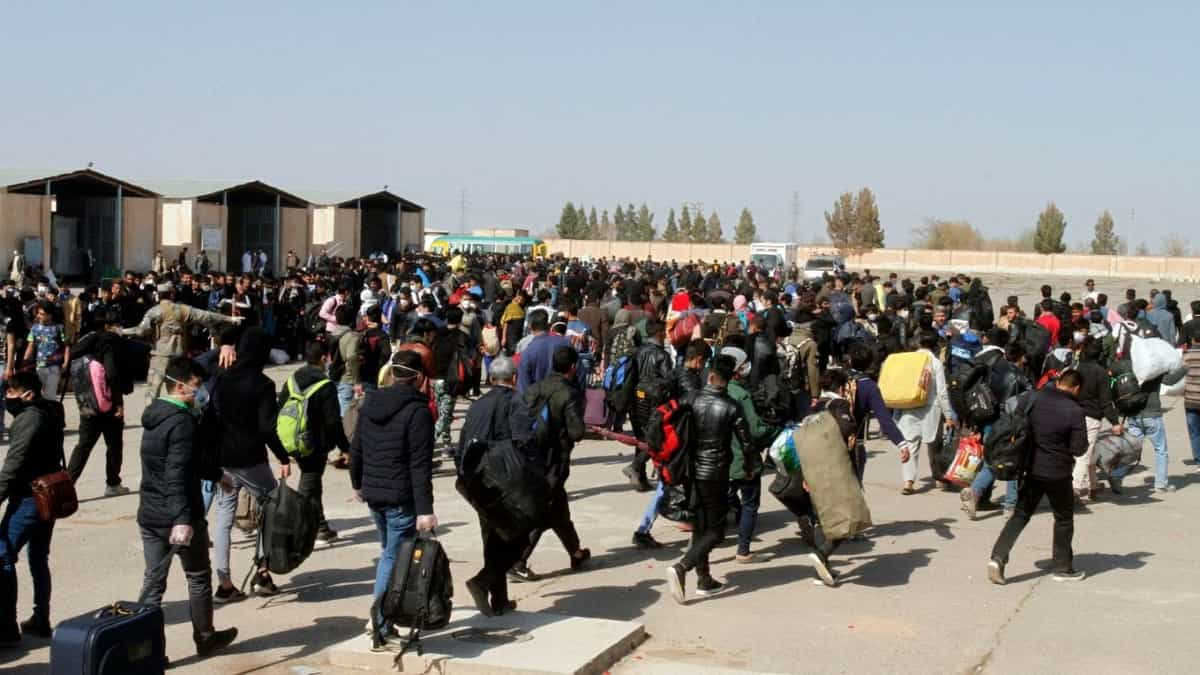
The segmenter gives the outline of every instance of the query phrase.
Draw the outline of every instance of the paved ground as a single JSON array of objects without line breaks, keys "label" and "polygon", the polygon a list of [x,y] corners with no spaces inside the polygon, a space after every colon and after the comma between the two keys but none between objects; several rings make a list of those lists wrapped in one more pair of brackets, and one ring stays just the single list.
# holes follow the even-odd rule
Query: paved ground
[{"label": "paved ground", "polygon": [[[897,456],[886,444],[873,440],[867,472],[868,499],[877,524],[866,541],[845,546],[834,558],[845,583],[835,590],[814,585],[806,547],[796,538],[791,517],[769,495],[764,498],[756,550],[769,559],[754,565],[736,565],[729,545],[716,552],[713,571],[734,586],[727,594],[681,607],[669,599],[662,573],[679,554],[686,536],[662,521],[654,533],[670,547],[650,555],[631,547],[629,539],[648,497],[631,491],[620,479],[623,447],[591,440],[577,448],[570,486],[576,524],[595,557],[592,570],[572,575],[556,538],[547,534],[531,565],[547,578],[513,588],[523,610],[643,621],[651,638],[612,670],[616,673],[722,672],[726,671],[805,672],[1183,672],[1194,667],[1194,627],[1200,620],[1200,582],[1196,573],[1200,471],[1180,460],[1190,456],[1181,409],[1169,415],[1172,479],[1180,491],[1162,499],[1149,494],[1147,470],[1128,479],[1126,496],[1102,500],[1076,518],[1076,564],[1090,576],[1080,584],[1055,583],[1048,575],[1051,517],[1039,513],[1015,548],[1006,588],[987,584],[983,567],[1002,520],[996,511],[970,523],[961,516],[956,495],[932,489],[901,497]],[[363,506],[352,502],[345,472],[328,474],[326,510],[343,540],[317,552],[298,572],[280,580],[283,594],[217,609],[218,627],[239,626],[241,638],[226,654],[201,664],[192,657],[183,576],[176,565],[167,591],[168,651],[182,673],[293,673],[294,666],[310,666],[325,673],[340,672],[325,665],[323,650],[362,631],[371,589],[378,543]],[[143,570],[135,522],[137,495],[103,500],[103,458],[98,449],[80,485],[81,511],[57,526],[52,551],[55,622],[137,594]],[[447,477],[435,480],[440,535],[452,556],[458,603],[467,602],[462,583],[481,563],[477,522]],[[0,653],[0,669],[7,673],[44,673],[49,654],[45,642],[29,641],[23,649]],[[139,426],[126,429],[126,482],[137,486]],[[249,542],[240,542],[234,554],[236,575],[246,571],[253,550]],[[30,592],[26,570],[21,567],[21,615],[28,613]],[[1010,292],[993,282],[993,295]],[[72,404],[67,427],[76,427]],[[288,369],[271,371],[280,382]]]}]

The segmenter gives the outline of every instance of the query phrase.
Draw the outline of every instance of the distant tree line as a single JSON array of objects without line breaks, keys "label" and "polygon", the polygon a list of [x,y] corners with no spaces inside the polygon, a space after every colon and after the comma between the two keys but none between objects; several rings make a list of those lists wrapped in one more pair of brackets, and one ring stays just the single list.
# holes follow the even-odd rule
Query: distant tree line
[{"label": "distant tree line", "polygon": [[[559,238],[570,239],[635,241],[651,241],[657,238],[668,242],[721,243],[725,241],[722,221],[715,210],[706,216],[701,210],[693,215],[688,205],[683,205],[677,218],[675,208],[669,209],[666,223],[660,236],[654,223],[655,215],[645,203],[635,208],[633,203],[623,206],[618,204],[612,214],[606,209],[597,214],[595,206],[586,209],[569,200],[563,207],[555,228]],[[735,243],[746,244],[752,243],[758,234],[750,209],[744,207],[733,233]]]}]

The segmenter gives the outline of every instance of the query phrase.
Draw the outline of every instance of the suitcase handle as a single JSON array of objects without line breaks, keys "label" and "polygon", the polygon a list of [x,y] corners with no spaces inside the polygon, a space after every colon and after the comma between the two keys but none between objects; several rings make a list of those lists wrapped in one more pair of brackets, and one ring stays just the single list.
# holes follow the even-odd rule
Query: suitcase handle
[{"label": "suitcase handle", "polygon": [[145,608],[140,606],[135,609],[129,607],[118,601],[109,606],[103,607],[95,613],[94,618],[99,619],[114,616],[122,617],[135,615],[145,611]]}]

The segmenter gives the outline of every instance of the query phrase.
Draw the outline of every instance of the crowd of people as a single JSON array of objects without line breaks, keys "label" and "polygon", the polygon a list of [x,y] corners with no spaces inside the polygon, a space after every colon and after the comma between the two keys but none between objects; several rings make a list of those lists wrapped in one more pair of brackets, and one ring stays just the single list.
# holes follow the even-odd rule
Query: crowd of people
[{"label": "crowd of people", "polygon": [[[229,545],[241,490],[263,500],[298,466],[298,492],[320,505],[327,468],[345,469],[356,498],[366,504],[381,541],[370,630],[375,650],[393,649],[401,640],[379,608],[404,541],[437,527],[432,477],[455,470],[462,495],[479,510],[484,567],[465,584],[477,609],[488,617],[515,609],[506,585],[538,579],[528,561],[545,530],[556,533],[572,570],[585,570],[592,555],[572,521],[568,490],[572,450],[589,433],[623,440],[639,448],[619,478],[650,499],[631,536],[635,547],[659,548],[653,529],[660,515],[693,533],[687,552],[666,574],[674,598],[685,601],[690,573],[698,596],[722,591],[708,558],[734,523],[737,563],[750,563],[765,477],[779,470],[764,451],[811,414],[830,413],[839,423],[852,471],[862,482],[870,420],[897,451],[900,493],[914,494],[927,453],[933,481],[958,492],[964,513],[1002,507],[1008,520],[987,564],[990,579],[1001,584],[1012,545],[1044,494],[1053,506],[1055,578],[1079,579],[1071,551],[1074,512],[1080,503],[1118,493],[1139,457],[1096,450],[1103,434],[1148,441],[1154,450],[1154,492],[1171,493],[1162,389],[1183,381],[1193,459],[1200,463],[1200,348],[1200,318],[1186,320],[1168,289],[1113,302],[1089,281],[1078,299],[1043,286],[1040,299],[1024,308],[1015,296],[996,309],[982,280],[961,275],[905,279],[862,272],[805,282],[798,270],[757,268],[754,264],[545,259],[458,253],[448,258],[419,254],[348,259],[287,254],[287,274],[272,278],[265,256],[247,251],[241,275],[219,273],[186,257],[76,292],[47,278],[8,280],[0,297],[8,451],[0,475],[0,647],[51,634],[49,553],[53,523],[38,517],[30,481],[63,468],[78,481],[98,440],[106,442],[105,497],[124,496],[122,431],[135,381],[146,378],[137,520],[145,552],[144,602],[158,604],[166,588],[165,558],[178,556],[187,575],[195,649],[204,657],[233,642],[237,629],[216,630],[213,607],[247,597],[234,581]],[[1001,411],[1023,407],[1029,420],[1033,454],[1021,480],[1010,480],[1000,504],[991,502],[998,467],[984,465],[961,490],[945,477],[959,438],[987,439]],[[879,382],[887,357],[911,351],[928,357],[928,398],[918,407],[890,410]],[[473,479],[487,453],[517,457],[530,513],[519,514],[510,494],[483,509]],[[1183,367],[1125,388],[1133,341],[1154,337],[1186,350]],[[666,405],[689,411],[685,480],[668,476],[654,448]],[[841,542],[826,536],[811,499],[787,505],[797,516],[819,584],[838,585],[829,557]],[[16,560],[24,550],[34,586],[32,616],[18,625]],[[278,433],[281,413],[296,400],[303,403],[309,432],[300,444]],[[79,407],[79,435],[67,459],[63,397],[70,388]],[[252,561],[250,592],[266,596],[278,592],[265,558]],[[996,410],[984,421],[971,406],[971,388],[983,381]],[[263,371],[271,364],[297,364],[280,388]],[[321,515],[318,539],[338,538]],[[458,439],[451,434],[456,411],[464,418]]]}]

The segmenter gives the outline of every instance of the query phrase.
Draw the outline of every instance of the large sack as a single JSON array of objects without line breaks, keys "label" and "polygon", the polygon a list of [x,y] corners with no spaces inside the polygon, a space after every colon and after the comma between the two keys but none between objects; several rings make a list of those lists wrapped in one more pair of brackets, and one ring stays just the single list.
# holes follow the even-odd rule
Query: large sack
[{"label": "large sack", "polygon": [[879,378],[879,388],[885,404],[889,408],[895,410],[917,409],[922,408],[927,404],[931,379],[930,356],[922,352],[894,353],[885,359]]},{"label": "large sack", "polygon": [[1144,443],[1144,439],[1126,431],[1120,435],[1104,432],[1099,435],[1094,447],[1094,464],[1110,475],[1117,468],[1122,466],[1133,467],[1140,462]]},{"label": "large sack", "polygon": [[321,509],[316,501],[290,488],[285,481],[281,481],[262,506],[261,551],[266,559],[269,571],[278,574],[290,573],[306,560],[313,551],[321,518]]},{"label": "large sack", "polygon": [[831,414],[824,412],[807,417],[794,431],[794,442],[813,504],[826,536],[833,540],[844,539],[858,534],[871,525],[870,513],[850,459],[850,455],[837,422]]},{"label": "large sack", "polygon": [[1182,367],[1183,363],[1183,355],[1166,341],[1160,338],[1142,338],[1134,337],[1130,348],[1132,368],[1140,383],[1145,383],[1155,378]]},{"label": "large sack", "polygon": [[544,477],[540,475],[510,441],[498,441],[491,443],[472,443],[465,449],[456,489],[502,538],[512,542],[544,524],[549,496],[549,487]]}]

